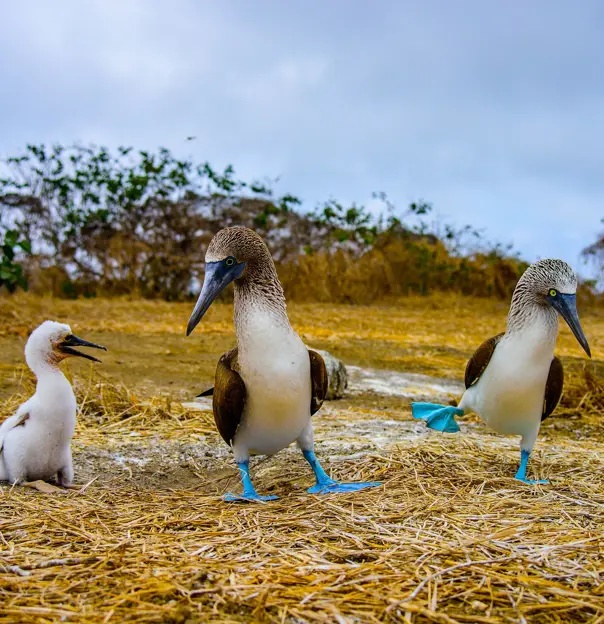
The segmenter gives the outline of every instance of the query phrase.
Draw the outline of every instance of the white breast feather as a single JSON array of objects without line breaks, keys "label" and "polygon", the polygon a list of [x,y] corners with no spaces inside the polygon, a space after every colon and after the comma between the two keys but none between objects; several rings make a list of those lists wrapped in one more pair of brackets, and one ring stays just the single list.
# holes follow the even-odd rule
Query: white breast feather
[{"label": "white breast feather", "polygon": [[479,380],[467,390],[460,403],[462,409],[475,411],[493,429],[501,433],[528,436],[537,435],[541,420],[546,384],[554,352],[554,342],[539,328],[533,328],[526,331],[505,335],[496,347],[489,363]]},{"label": "white breast feather", "polygon": [[27,411],[29,417],[23,426],[13,427],[7,422],[1,426],[3,445],[0,461],[0,480],[25,479],[29,480],[48,479],[52,477],[65,465],[76,423],[76,401],[71,386],[62,374],[50,375],[48,380],[40,379],[36,393],[20,408],[12,419]]},{"label": "white breast feather", "polygon": [[246,404],[242,421],[235,438],[234,448],[236,456],[240,450],[261,454],[273,454],[296,440],[310,419],[311,386],[309,353],[303,342],[288,324],[278,323],[262,309],[251,311],[246,319],[245,328],[238,337],[240,374],[246,386]]}]

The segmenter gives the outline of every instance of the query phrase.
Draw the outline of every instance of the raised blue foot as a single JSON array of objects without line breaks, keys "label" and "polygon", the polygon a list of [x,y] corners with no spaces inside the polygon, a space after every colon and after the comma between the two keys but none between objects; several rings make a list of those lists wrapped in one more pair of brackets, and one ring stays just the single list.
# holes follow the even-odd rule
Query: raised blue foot
[{"label": "raised blue foot", "polygon": [[321,466],[313,451],[303,450],[303,455],[310,465],[316,477],[317,483],[306,491],[312,494],[322,494],[351,492],[358,491],[367,488],[380,486],[381,482],[370,482],[340,483],[330,478],[325,472]]},{"label": "raised blue foot", "polygon": [[461,416],[465,413],[460,408],[452,406],[446,406],[437,404],[417,402],[411,404],[412,410],[412,414],[415,419],[420,419],[425,421],[428,428],[443,432],[452,433],[458,432],[460,429],[455,419],[455,416]]},{"label": "raised blue foot", "polygon": [[238,467],[240,471],[243,487],[243,492],[241,495],[228,493],[224,495],[224,500],[230,502],[264,502],[278,499],[278,496],[272,495],[260,495],[256,492],[249,475],[249,461],[239,462]]},{"label": "raised blue foot", "polygon": [[525,450],[521,450],[521,460],[519,468],[514,478],[524,483],[533,485],[538,484],[549,484],[549,480],[532,480],[526,478],[527,466],[530,455],[530,451]]}]

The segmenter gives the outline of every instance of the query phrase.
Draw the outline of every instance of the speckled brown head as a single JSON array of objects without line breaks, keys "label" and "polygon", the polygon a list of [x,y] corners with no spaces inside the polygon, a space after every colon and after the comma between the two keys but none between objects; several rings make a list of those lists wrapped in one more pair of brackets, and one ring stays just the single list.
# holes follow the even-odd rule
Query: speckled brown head
[{"label": "speckled brown head", "polygon": [[[533,310],[538,309],[546,310],[553,309],[562,316],[587,354],[591,357],[590,349],[579,320],[577,311],[576,302],[577,277],[572,268],[564,261],[557,259],[542,259],[529,266],[518,282],[512,298],[508,326],[520,326],[529,321]],[[557,325],[555,314],[552,321]]]},{"label": "speckled brown head", "polygon": [[220,230],[211,241],[206,252],[206,267],[203,287],[187,326],[187,336],[191,333],[220,292],[234,280],[239,290],[245,290],[284,305],[284,296],[271,255],[263,239],[254,231],[246,227],[236,226]]},{"label": "speckled brown head", "polygon": [[273,263],[271,255],[262,237],[252,230],[241,226],[237,226],[222,229],[214,236],[209,245],[205,257],[206,263],[220,262],[230,257],[234,258],[237,263],[244,263],[248,265]]},{"label": "speckled brown head", "polygon": [[519,280],[514,293],[530,296],[537,302],[548,303],[547,297],[552,289],[564,294],[575,295],[577,287],[577,280],[576,275],[572,268],[565,261],[558,259],[542,259],[529,266]]}]

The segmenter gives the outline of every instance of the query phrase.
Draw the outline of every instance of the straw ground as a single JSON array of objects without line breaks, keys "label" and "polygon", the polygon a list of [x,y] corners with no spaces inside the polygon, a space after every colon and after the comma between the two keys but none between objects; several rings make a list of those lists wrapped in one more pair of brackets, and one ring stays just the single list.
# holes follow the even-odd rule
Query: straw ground
[{"label": "straw ground", "polygon": [[[261,492],[279,494],[281,500],[264,505],[242,506],[221,502],[221,493],[240,487],[228,450],[214,430],[209,404],[190,401],[210,384],[217,356],[234,343],[230,306],[215,306],[191,339],[183,336],[189,305],[123,301],[57,301],[24,297],[0,300],[1,419],[11,413],[33,384],[22,364],[22,349],[28,331],[47,317],[68,321],[79,335],[109,347],[104,364],[93,371],[84,361],[64,367],[74,381],[81,407],[73,449],[79,490],[50,494],[5,486],[0,489],[0,622],[379,622],[604,622],[604,437],[601,418],[603,408],[604,313],[583,309],[584,325],[595,359],[587,364],[569,332],[562,328],[558,350],[567,369],[566,393],[554,417],[545,422],[530,467],[535,476],[552,480],[550,486],[529,487],[512,480],[518,461],[517,439],[493,435],[474,417],[465,418],[461,435],[431,433],[411,419],[408,398],[397,395],[398,388],[375,391],[353,387],[342,401],[328,402],[315,419],[317,452],[329,473],[344,480],[383,480],[384,486],[352,495],[310,496],[305,491],[313,476],[294,447],[272,458],[252,462],[256,485]],[[506,320],[504,304],[436,296],[382,307],[290,306],[291,319],[309,345],[328,350],[363,371],[369,368],[416,373],[461,381],[465,360],[482,339],[501,330]]]}]

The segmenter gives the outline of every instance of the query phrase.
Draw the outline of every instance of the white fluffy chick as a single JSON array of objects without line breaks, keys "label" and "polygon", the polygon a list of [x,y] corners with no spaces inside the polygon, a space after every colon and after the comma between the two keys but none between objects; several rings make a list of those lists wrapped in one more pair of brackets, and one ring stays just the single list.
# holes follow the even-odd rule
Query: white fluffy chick
[{"label": "white fluffy chick", "polygon": [[75,347],[89,347],[106,350],[105,347],[83,340],[73,335],[69,325],[47,320],[32,332],[25,347],[26,362],[37,378],[36,393],[20,406],[15,414],[4,421],[0,426],[0,481],[8,481],[13,484],[25,484],[30,481],[46,481],[55,477],[60,486],[69,487],[73,479],[73,469],[70,443],[74,433],[76,421],[76,401],[71,385],[59,368],[59,362],[71,356],[79,356],[93,361],[100,362],[96,357],[77,351]]}]

